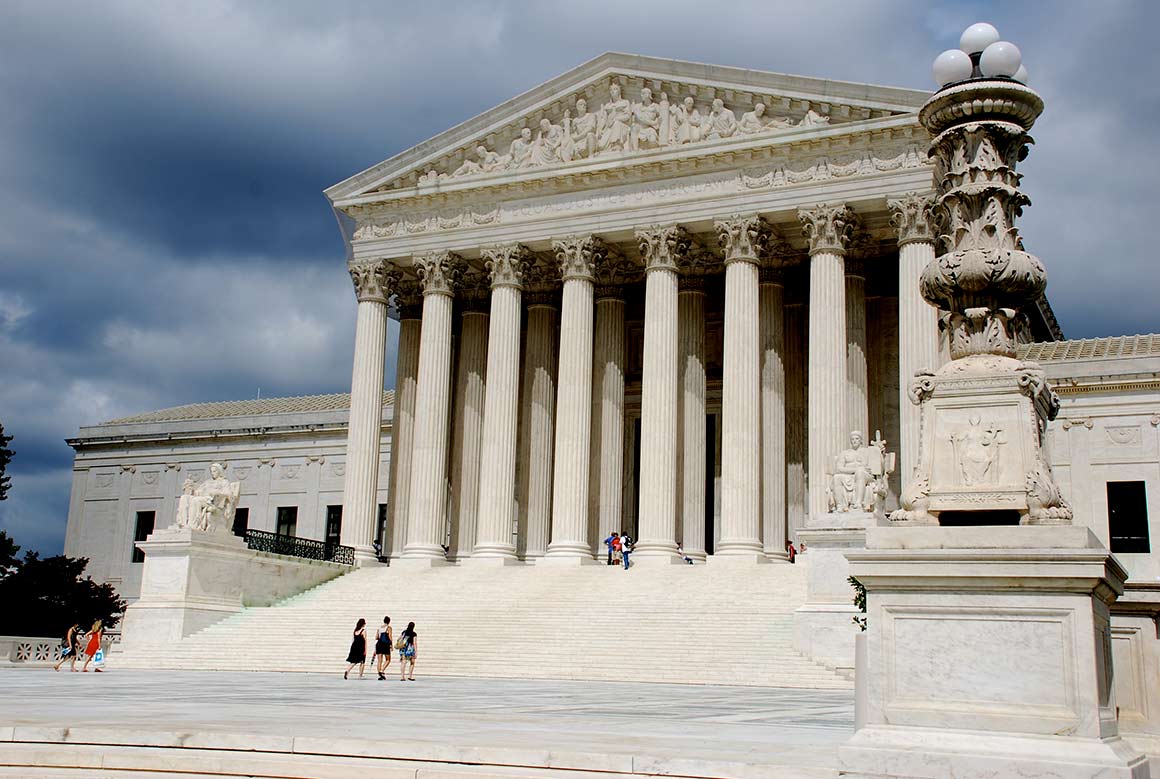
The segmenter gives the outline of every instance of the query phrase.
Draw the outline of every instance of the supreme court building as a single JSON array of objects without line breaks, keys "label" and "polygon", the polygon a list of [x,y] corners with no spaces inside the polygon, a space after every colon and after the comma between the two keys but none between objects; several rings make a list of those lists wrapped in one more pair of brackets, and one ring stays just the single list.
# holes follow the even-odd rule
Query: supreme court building
[{"label": "supreme court building", "polygon": [[[380,477],[380,425],[388,317],[400,320],[384,555],[403,561],[582,561],[602,553],[602,540],[614,529],[633,534],[639,562],[676,560],[678,545],[692,558],[781,559],[788,534],[829,512],[829,472],[854,430],[898,456],[878,511],[890,511],[917,455],[919,416],[907,393],[915,371],[941,365],[938,313],[919,296],[918,274],[936,255],[937,227],[931,222],[934,170],[925,153],[930,140],[915,116],[928,93],[618,54],[606,54],[326,190],[346,237],[358,311],[342,509],[342,540],[372,561]],[[1045,299],[1030,324],[1037,341],[1063,338]]]}]

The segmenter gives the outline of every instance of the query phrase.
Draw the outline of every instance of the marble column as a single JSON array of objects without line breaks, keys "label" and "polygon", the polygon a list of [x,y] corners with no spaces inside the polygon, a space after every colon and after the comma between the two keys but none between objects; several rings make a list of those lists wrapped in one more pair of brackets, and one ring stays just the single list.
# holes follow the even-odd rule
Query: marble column
[{"label": "marble column", "polygon": [[382,542],[384,555],[392,558],[401,554],[405,544],[406,519],[409,506],[411,464],[413,451],[414,418],[417,395],[418,371],[421,325],[421,298],[417,284],[410,280],[401,284],[397,302],[400,318],[400,326],[397,350],[396,375],[391,446],[390,480],[388,500],[389,525]]},{"label": "marble column", "polygon": [[919,461],[921,409],[910,401],[909,386],[919,370],[937,370],[945,360],[940,354],[937,310],[923,299],[919,291],[919,279],[924,267],[935,259],[935,225],[931,210],[934,202],[933,197],[912,192],[887,203],[892,213],[891,220],[897,230],[899,249],[898,337],[900,442],[899,449],[901,480],[903,485],[908,484]]},{"label": "marble column", "polygon": [[457,559],[469,557],[474,547],[479,503],[479,467],[483,427],[488,346],[488,316],[477,298],[465,299],[461,315],[454,404],[455,413],[451,450],[451,507],[452,515],[450,552]]},{"label": "marble column", "polygon": [[397,276],[387,263],[379,261],[350,265],[350,274],[355,286],[358,302],[344,481],[341,544],[353,547],[358,565],[378,564],[373,544],[377,505],[386,337],[387,303]]},{"label": "marble column", "polygon": [[593,417],[592,421],[593,461],[595,465],[590,476],[590,545],[598,558],[603,550],[602,541],[614,531],[620,531],[622,522],[624,414],[625,392],[624,370],[625,348],[625,304],[622,287],[616,285],[600,285],[596,289],[595,330],[593,370]]},{"label": "marble column", "polygon": [[558,321],[559,317],[555,293],[542,289],[528,294],[527,323],[521,410],[521,424],[519,504],[521,508],[521,522],[518,553],[526,559],[533,560],[545,556],[550,536],[554,450]]},{"label": "marble column", "polygon": [[516,549],[512,539],[513,502],[516,483],[516,460],[523,274],[530,252],[518,243],[484,249],[483,255],[491,280],[491,310],[487,367],[488,391],[485,404],[482,457],[479,463],[480,485],[478,530],[473,557],[516,562]]},{"label": "marble column", "polygon": [[799,217],[809,241],[810,269],[808,348],[808,495],[809,523],[816,523],[829,512],[826,490],[826,476],[830,459],[842,450],[848,431],[845,419],[847,396],[846,363],[847,352],[844,256],[857,219],[844,203],[799,210]]},{"label": "marble column", "polygon": [[462,273],[463,260],[450,252],[436,252],[415,257],[415,264],[423,286],[423,308],[417,394],[407,535],[403,558],[444,563],[443,540],[450,384],[451,342],[451,322],[454,290]]},{"label": "marble column", "polygon": [[559,358],[557,377],[557,410],[553,480],[551,538],[545,560],[591,561],[593,557],[587,534],[588,526],[587,518],[590,465],[594,297],[594,268],[608,251],[602,241],[594,236],[580,236],[554,241],[553,245],[563,279]]},{"label": "marble column", "polygon": [[761,393],[762,535],[764,553],[772,560],[787,560],[785,546],[787,530],[786,478],[787,474],[786,445],[786,359],[784,289],[782,271],[771,266],[761,269],[760,288]]},{"label": "marble column", "polygon": [[678,288],[677,265],[688,253],[690,242],[689,234],[678,224],[637,229],[636,234],[646,269],[645,309],[641,421],[639,507],[636,559],[646,561],[650,559],[680,562],[676,555],[676,519],[677,449],[678,320],[677,316]]},{"label": "marble column", "polygon": [[725,273],[725,308],[722,398],[722,513],[721,536],[715,547],[715,555],[742,556],[765,562],[761,539],[761,353],[759,309],[759,255],[765,251],[769,233],[768,224],[754,214],[716,221],[715,227],[724,250]]},{"label": "marble column", "polygon": [[706,442],[705,299],[704,279],[701,275],[680,277],[678,296],[678,350],[680,391],[678,405],[679,432],[681,443],[678,452],[679,515],[682,546],[686,555],[696,560],[705,561],[706,483],[705,474],[707,453]]},{"label": "marble column", "polygon": [[868,416],[867,324],[865,294],[865,270],[861,261],[846,257],[845,264],[846,335],[846,404],[845,427],[850,431],[856,430],[862,432],[866,441],[874,437],[873,432],[868,430]]}]

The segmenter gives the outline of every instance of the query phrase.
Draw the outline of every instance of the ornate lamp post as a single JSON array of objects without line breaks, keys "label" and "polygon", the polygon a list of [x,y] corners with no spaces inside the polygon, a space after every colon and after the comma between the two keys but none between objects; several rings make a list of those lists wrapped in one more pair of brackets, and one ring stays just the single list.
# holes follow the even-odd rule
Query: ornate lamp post
[{"label": "ornate lamp post", "polygon": [[962,34],[962,48],[945,51],[934,61],[934,74],[941,87],[921,109],[918,118],[933,137],[929,153],[936,163],[937,209],[943,228],[941,237],[945,250],[921,274],[920,289],[924,299],[946,313],[941,324],[949,337],[951,360],[937,372],[919,374],[911,386],[911,398],[921,405],[922,426],[919,464],[891,521],[910,524],[1034,524],[1071,522],[1071,511],[1059,494],[1042,449],[1042,432],[1060,405],[1037,365],[1016,360],[1016,346],[1026,335],[1027,318],[1023,311],[1044,293],[1047,273],[1041,261],[1025,250],[1014,222],[1029,200],[1020,190],[1016,167],[1032,141],[1028,132],[1044,108],[1041,97],[1016,77],[1027,78],[1017,46],[1001,40],[992,26],[978,23]]},{"label": "ornate lamp post", "polygon": [[1044,107],[1040,97],[1015,77],[1026,78],[1016,46],[1001,40],[991,25],[974,25],[963,34],[962,49],[942,53],[933,68],[940,87],[918,115],[931,134],[945,249],[920,275],[921,294],[944,312],[953,359],[936,372],[918,374],[910,392],[922,409],[919,465],[889,526],[868,528],[865,550],[846,552],[851,574],[866,587],[866,633],[857,663],[857,733],[840,750],[843,777],[1115,777],[1141,779],[1149,774],[1146,758],[1119,737],[1112,671],[1110,605],[1122,593],[1126,572],[1087,527],[1071,526],[1072,514],[1055,485],[1043,451],[1042,431],[1059,406],[1038,365],[1018,361],[1015,350],[1027,321],[1022,309],[1042,295],[1047,280],[1044,266],[1024,248],[1013,223],[1028,200],[1020,191],[1016,167],[1031,140],[1027,133]]}]

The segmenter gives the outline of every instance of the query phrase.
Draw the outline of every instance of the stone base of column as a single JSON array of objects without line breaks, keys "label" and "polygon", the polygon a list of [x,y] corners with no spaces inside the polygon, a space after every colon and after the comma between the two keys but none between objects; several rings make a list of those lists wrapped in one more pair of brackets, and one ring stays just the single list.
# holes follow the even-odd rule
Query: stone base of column
[{"label": "stone base of column", "polygon": [[789,563],[788,552],[776,552],[768,551],[764,553],[768,562],[773,563]]},{"label": "stone base of column", "polygon": [[355,547],[354,555],[355,559],[355,565],[358,567],[373,567],[383,565],[372,547]]},{"label": "stone base of column", "polygon": [[708,556],[706,552],[702,551],[686,551],[684,555],[692,559],[696,563],[706,563]]},{"label": "stone base of column", "polygon": [[455,564],[445,558],[423,557],[410,557],[404,556],[395,559],[390,562],[390,566],[395,568],[416,569],[421,569],[451,566]]},{"label": "stone base of column", "polygon": [[763,552],[756,552],[749,550],[739,550],[724,552],[718,551],[708,557],[707,564],[711,566],[738,565],[762,565],[770,562]]}]

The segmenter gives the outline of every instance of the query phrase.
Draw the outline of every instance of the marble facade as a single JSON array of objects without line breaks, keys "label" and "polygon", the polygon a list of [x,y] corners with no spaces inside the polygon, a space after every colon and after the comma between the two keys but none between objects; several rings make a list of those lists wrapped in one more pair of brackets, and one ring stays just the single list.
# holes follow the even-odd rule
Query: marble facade
[{"label": "marble facade", "polygon": [[[926,92],[850,85],[609,53],[327,190],[344,228],[359,311],[351,407],[381,387],[382,324],[392,314],[401,321],[399,407],[392,470],[392,560],[585,561],[601,553],[601,539],[613,529],[633,534],[640,563],[674,561],[678,545],[695,558],[785,560],[785,543],[813,516],[829,512],[826,472],[855,427],[869,440],[878,432],[912,466],[919,419],[904,395],[913,369],[939,359],[937,321],[911,281],[935,253],[929,211],[933,172],[923,153],[929,139],[915,118]],[[344,541],[371,563],[372,443],[352,413],[344,503]],[[881,502],[896,508],[901,474],[881,473]],[[805,406],[808,425],[786,418]]]}]

